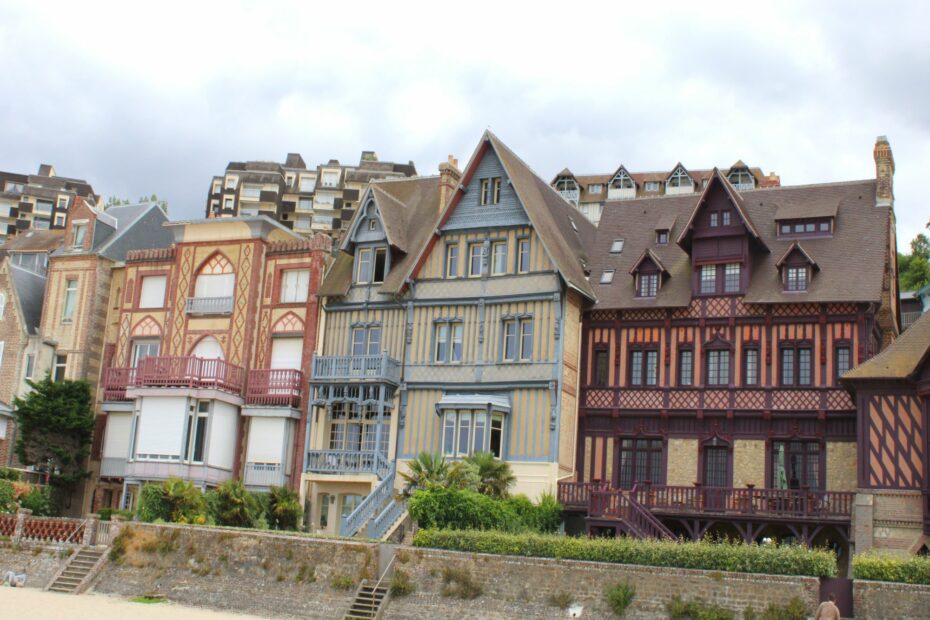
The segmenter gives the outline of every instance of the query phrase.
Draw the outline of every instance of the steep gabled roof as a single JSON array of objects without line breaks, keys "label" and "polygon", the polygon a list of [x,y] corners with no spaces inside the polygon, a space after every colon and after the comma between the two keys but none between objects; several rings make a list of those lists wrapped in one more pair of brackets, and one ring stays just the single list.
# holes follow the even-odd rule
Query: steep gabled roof
[{"label": "steep gabled roof", "polygon": [[780,269],[791,254],[796,251],[800,253],[814,269],[820,269],[817,263],[805,249],[801,246],[800,242],[794,242],[782,255],[776,263],[775,266]]},{"label": "steep gabled roof", "polygon": [[907,379],[913,377],[923,366],[930,356],[930,312],[925,312],[900,335],[896,340],[880,353],[844,374],[842,380],[846,383],[854,383],[860,380],[887,379]]},{"label": "steep gabled roof", "polygon": [[664,275],[668,275],[668,271],[665,267],[660,258],[649,248],[648,248],[643,251],[638,259],[634,263],[629,272],[632,275],[638,271],[641,264],[647,259],[651,260]]},{"label": "steep gabled roof", "polygon": [[681,162],[677,162],[667,174],[664,180],[667,181],[672,177],[679,168],[683,171],[694,181],[695,177],[685,168]]},{"label": "steep gabled roof", "polygon": [[409,251],[407,240],[407,233],[410,222],[408,212],[410,208],[381,187],[376,184],[371,187],[371,195],[379,211],[382,215],[382,221],[389,244],[393,247],[405,253]]},{"label": "steep gabled roof", "polygon": [[751,236],[763,249],[769,250],[759,231],[753,223],[745,206],[742,195],[738,192],[720,172],[718,168],[714,168],[707,184],[701,193],[697,202],[692,210],[689,218],[677,241],[680,246],[687,249],[690,245],[690,238],[697,216],[713,188],[718,185],[722,187]]}]

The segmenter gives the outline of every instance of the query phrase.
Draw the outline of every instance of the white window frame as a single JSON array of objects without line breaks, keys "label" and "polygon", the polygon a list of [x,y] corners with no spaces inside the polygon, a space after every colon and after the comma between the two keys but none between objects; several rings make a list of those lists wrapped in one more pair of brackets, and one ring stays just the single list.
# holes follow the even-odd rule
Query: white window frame
[{"label": "white window frame", "polygon": [[459,243],[450,243],[446,245],[445,276],[448,279],[454,279],[459,277]]},{"label": "white window frame", "polygon": [[624,239],[613,239],[610,249],[610,254],[621,254],[623,250],[624,244]]},{"label": "white window frame", "polygon": [[518,239],[518,244],[516,272],[520,274],[524,274],[529,273],[531,268],[530,243],[530,238],[524,238],[522,239]]},{"label": "white window frame", "polygon": [[79,287],[79,280],[75,277],[70,277],[65,279],[65,290],[63,298],[62,315],[62,322],[69,323],[73,321],[73,317],[76,309]]},{"label": "white window frame", "polygon": [[302,193],[310,193],[314,191],[316,186],[316,176],[308,174],[309,175],[300,175],[299,180],[298,192]]},{"label": "white window frame", "polygon": [[5,313],[5,309],[7,301],[6,294],[0,290],[0,320],[4,319]]},{"label": "white window frame", "polygon": [[507,275],[507,257],[508,245],[507,241],[496,241],[491,244],[492,259],[491,262],[491,275],[496,276]]},{"label": "white window frame", "polygon": [[[359,248],[358,253],[358,263],[356,269],[356,284],[370,284],[373,276],[373,271],[374,267],[373,262],[373,248],[369,248]],[[363,266],[367,266],[367,274],[363,274]]]},{"label": "white window frame", "polygon": [[[484,253],[484,244],[480,242],[468,244],[468,254],[467,277],[472,278],[481,277],[483,271]],[[476,273],[474,270],[475,262],[476,258],[478,261],[478,269]]]},{"label": "white window frame", "polygon": [[658,192],[660,187],[660,183],[656,181],[647,181],[644,185],[644,191],[652,193]]},{"label": "white window frame", "polygon": [[[440,449],[443,455],[448,458],[463,458],[480,451],[489,451],[494,453],[491,440],[492,436],[496,430],[499,437],[496,458],[502,458],[505,444],[504,423],[504,415],[499,412],[491,412],[481,409],[450,409],[442,411]],[[468,433],[463,446],[462,435],[463,429]],[[480,440],[475,439],[479,433],[475,431],[481,427]]]},{"label": "white window frame", "polygon": [[[138,308],[161,308],[165,307],[165,302],[167,282],[167,276],[163,274],[154,274],[150,275],[142,275],[140,285],[140,292],[138,304]],[[146,300],[146,288],[154,286],[159,279],[161,282],[160,290],[161,292],[160,299],[157,303],[153,300],[159,296],[152,294],[153,299],[150,301]]]},{"label": "white window frame", "polygon": [[303,303],[307,302],[309,291],[310,271],[309,267],[304,269],[288,269],[282,270],[279,303]]}]

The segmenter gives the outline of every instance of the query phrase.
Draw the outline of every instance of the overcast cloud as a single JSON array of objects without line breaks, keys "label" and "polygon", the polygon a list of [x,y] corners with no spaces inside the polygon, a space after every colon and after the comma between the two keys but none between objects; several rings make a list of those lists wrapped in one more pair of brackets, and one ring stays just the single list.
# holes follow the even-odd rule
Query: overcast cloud
[{"label": "overcast cloud", "polygon": [[144,9],[133,4],[0,2],[0,170],[33,172],[41,162],[54,164],[59,174],[87,178],[99,193],[133,198],[154,192],[167,200],[173,218],[201,217],[210,179],[231,160],[262,159],[282,161],[286,152],[297,151],[312,165],[334,158],[354,164],[363,148],[376,150],[382,160],[412,161],[427,175],[451,152],[466,162],[486,126],[492,129],[546,179],[567,165],[577,173],[609,172],[622,163],[632,170],[667,170],[680,160],[688,167],[728,166],[738,159],[781,175],[783,185],[874,177],[872,149],[876,135],[888,134],[895,156],[899,248],[903,249],[930,217],[924,181],[930,153],[930,3],[757,3],[619,4],[496,2],[334,2],[323,8],[308,2],[149,3]]}]

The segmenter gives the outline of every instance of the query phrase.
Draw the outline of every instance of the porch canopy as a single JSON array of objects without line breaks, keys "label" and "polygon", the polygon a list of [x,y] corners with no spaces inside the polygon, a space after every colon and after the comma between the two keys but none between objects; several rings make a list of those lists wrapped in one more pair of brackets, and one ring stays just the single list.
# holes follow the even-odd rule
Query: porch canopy
[{"label": "porch canopy", "polygon": [[435,405],[436,413],[440,415],[446,410],[485,410],[489,413],[496,413],[509,414],[511,410],[509,395],[503,394],[477,393],[467,394],[444,393],[439,402]]}]

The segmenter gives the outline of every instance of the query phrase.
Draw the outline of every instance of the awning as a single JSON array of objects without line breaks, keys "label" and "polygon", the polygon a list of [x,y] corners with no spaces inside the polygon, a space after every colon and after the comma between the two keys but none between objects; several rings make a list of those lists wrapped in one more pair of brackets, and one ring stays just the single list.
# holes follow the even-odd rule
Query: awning
[{"label": "awning", "polygon": [[511,408],[510,403],[509,396],[505,394],[488,394],[484,393],[462,394],[455,394],[445,393],[435,407],[438,414],[447,409],[461,409],[484,410],[491,412],[510,413]]}]

